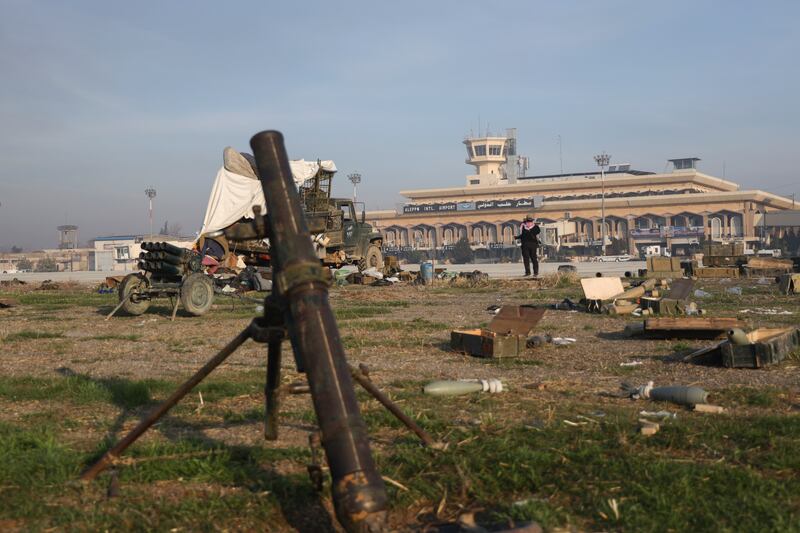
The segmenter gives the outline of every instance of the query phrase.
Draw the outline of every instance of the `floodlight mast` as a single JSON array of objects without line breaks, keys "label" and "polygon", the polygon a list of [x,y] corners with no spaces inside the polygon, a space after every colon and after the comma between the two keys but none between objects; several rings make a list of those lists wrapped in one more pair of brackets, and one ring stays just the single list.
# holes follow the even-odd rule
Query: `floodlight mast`
[{"label": "floodlight mast", "polygon": [[353,202],[356,203],[356,190],[357,186],[361,181],[362,177],[360,173],[355,172],[348,175],[348,179],[352,182],[353,186]]},{"label": "floodlight mast", "polygon": [[156,190],[151,186],[144,191],[148,198],[149,204],[149,217],[150,237],[152,240],[153,234],[153,200],[156,196]]},{"label": "floodlight mast", "polygon": [[605,167],[609,165],[610,160],[610,156],[603,151],[601,154],[594,156],[594,160],[601,169],[601,220],[602,218],[601,227],[601,255],[606,256],[606,230],[605,207],[604,205],[605,201],[604,172]]}]

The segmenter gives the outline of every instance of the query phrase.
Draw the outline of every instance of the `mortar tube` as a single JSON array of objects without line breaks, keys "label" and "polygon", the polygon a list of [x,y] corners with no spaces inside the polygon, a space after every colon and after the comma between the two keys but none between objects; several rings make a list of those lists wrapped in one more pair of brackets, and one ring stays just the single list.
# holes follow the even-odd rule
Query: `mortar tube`
[{"label": "mortar tube", "polygon": [[322,269],[311,242],[296,186],[292,177],[282,135],[275,131],[265,131],[255,135],[250,142],[257,164],[269,215],[269,229],[276,281],[275,290],[286,303],[284,312],[288,331],[297,359],[306,371],[332,479],[332,496],[338,520],[347,531],[385,531],[388,502],[385,487],[371,455],[366,426],[361,417],[344,351],[334,316],[328,300],[328,289],[322,273]]}]

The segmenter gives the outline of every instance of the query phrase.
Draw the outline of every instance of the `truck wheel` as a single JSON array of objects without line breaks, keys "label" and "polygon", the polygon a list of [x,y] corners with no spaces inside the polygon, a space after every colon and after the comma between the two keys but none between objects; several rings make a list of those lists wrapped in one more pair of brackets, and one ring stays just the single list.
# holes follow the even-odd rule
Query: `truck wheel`
[{"label": "truck wheel", "polygon": [[214,293],[214,289],[212,281],[206,274],[197,272],[190,275],[183,281],[180,290],[180,301],[185,310],[192,315],[197,316],[202,315],[208,311],[213,303]]},{"label": "truck wheel", "polygon": [[383,258],[381,248],[371,243],[367,249],[366,253],[363,258],[359,261],[358,266],[359,271],[361,271],[374,267],[379,271],[383,271]]},{"label": "truck wheel", "polygon": [[142,275],[137,273],[133,273],[126,276],[120,284],[118,292],[119,301],[124,302],[121,309],[126,313],[130,315],[137,316],[143,314],[148,308],[150,304],[150,299],[140,298],[146,291],[149,285],[148,280]]}]

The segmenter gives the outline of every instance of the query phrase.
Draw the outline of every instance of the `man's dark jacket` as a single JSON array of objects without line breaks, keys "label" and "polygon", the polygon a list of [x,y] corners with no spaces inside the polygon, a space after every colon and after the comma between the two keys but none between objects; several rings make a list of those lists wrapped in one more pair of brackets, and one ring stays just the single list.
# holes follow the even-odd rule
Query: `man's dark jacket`
[{"label": "man's dark jacket", "polygon": [[540,233],[540,228],[538,224],[536,224],[529,229],[525,228],[522,224],[520,234],[515,238],[521,241],[521,245],[535,246],[539,246],[539,241],[538,236]]}]

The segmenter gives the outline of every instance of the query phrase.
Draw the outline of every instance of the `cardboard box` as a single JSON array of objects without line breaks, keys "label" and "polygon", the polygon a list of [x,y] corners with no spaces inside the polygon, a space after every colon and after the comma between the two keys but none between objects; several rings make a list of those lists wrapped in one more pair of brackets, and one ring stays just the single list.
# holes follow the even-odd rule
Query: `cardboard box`
[{"label": "cardboard box", "polygon": [[491,358],[516,357],[526,349],[527,338],[544,315],[545,309],[525,306],[503,306],[485,329],[452,330],[451,335],[451,350],[467,353],[473,356]]}]

